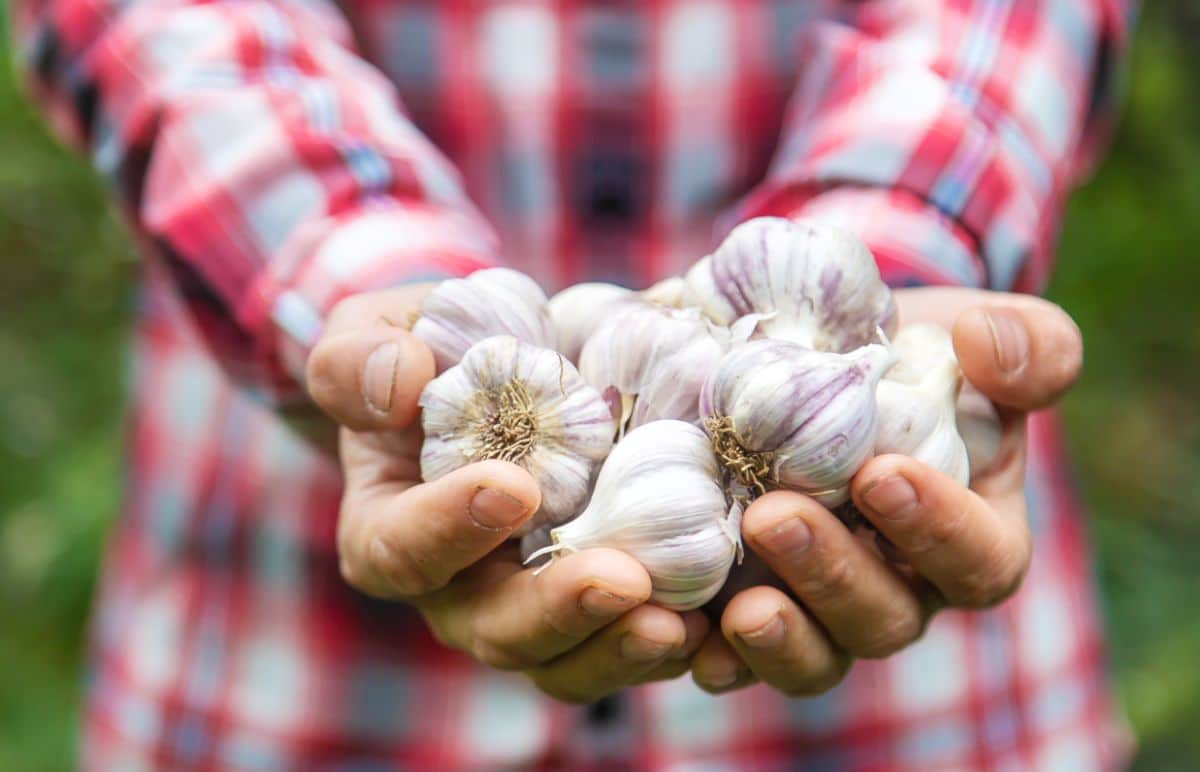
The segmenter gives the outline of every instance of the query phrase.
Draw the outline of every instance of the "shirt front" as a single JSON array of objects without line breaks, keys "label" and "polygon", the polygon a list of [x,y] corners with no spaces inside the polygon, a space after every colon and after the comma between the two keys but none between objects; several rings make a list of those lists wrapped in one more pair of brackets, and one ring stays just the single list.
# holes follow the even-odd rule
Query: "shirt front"
[{"label": "shirt front", "polygon": [[684,679],[633,689],[589,709],[553,704],[517,675],[490,671],[438,646],[412,610],[363,598],[341,582],[333,546],[340,482],[333,456],[311,437],[329,433],[303,394],[303,362],[331,306],[346,295],[503,263],[527,271],[550,289],[593,277],[641,286],[686,268],[735,222],[760,214],[823,219],[852,229],[868,244],[891,285],[946,284],[1038,291],[1046,281],[1063,198],[1099,146],[1111,114],[1113,68],[1126,39],[1129,10],[1121,0],[665,0],[648,1],[354,0],[341,9],[313,0],[23,0],[14,11],[33,85],[56,129],[84,149],[115,190],[145,258],[135,331],[126,507],[111,537],[94,618],[82,759],[88,768],[581,768],[1096,769],[1119,765],[1126,748],[1111,713],[1086,540],[1052,417],[1032,418],[1027,489],[1036,547],[1031,571],[1018,595],[989,613],[940,613],[920,643],[884,661],[857,663],[844,683],[819,699],[789,700],[761,686],[714,699]]}]

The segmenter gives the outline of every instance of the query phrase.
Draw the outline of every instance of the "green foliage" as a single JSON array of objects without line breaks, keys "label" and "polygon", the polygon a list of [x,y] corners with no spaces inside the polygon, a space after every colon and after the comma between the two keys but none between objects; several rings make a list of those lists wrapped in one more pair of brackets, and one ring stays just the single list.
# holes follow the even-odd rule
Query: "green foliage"
[{"label": "green foliage", "polygon": [[[1190,253],[1200,241],[1200,89],[1193,75],[1198,62],[1180,10],[1155,5],[1139,31],[1127,115],[1107,165],[1072,201],[1052,295],[1076,317],[1087,340],[1087,365],[1082,383],[1065,407],[1084,493],[1093,513],[1102,580],[1107,591],[1112,647],[1123,701],[1141,739],[1141,769],[1187,769],[1200,754],[1200,675],[1193,663],[1200,644],[1200,563],[1193,555],[1200,544],[1200,406],[1196,396],[1200,355],[1200,306],[1192,295],[1200,285],[1200,262]],[[124,232],[109,211],[101,185],[82,162],[54,144],[5,71],[0,82],[0,335],[0,619],[0,769],[57,769],[69,765],[78,711],[82,636],[105,530],[119,508],[124,347],[136,264]]]}]

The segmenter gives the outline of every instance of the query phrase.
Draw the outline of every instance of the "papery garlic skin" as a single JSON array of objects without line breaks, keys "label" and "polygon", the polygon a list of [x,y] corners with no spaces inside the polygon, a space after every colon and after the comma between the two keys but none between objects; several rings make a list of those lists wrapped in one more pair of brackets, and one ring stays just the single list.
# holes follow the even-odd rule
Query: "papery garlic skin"
[{"label": "papery garlic skin", "polygon": [[944,473],[965,487],[969,481],[969,464],[967,451],[955,424],[955,405],[962,382],[962,378],[949,333],[944,328],[929,324],[918,324],[904,327],[891,342],[896,361],[879,384],[876,392],[879,421],[875,450],[876,455],[892,453],[907,455]]},{"label": "papery garlic skin", "polygon": [[549,314],[547,297],[535,281],[520,272],[505,268],[493,268],[475,272],[464,278],[447,280],[436,286],[424,299],[419,316],[412,328],[413,333],[428,345],[433,352],[438,372],[443,372],[461,360],[469,348],[487,338],[500,335],[509,335],[522,342],[553,350],[559,342]]},{"label": "papery garlic skin", "polygon": [[549,300],[549,313],[558,335],[557,349],[573,362],[578,362],[581,349],[586,341],[605,320],[609,318],[614,307],[637,297],[633,291],[615,284],[600,282],[587,282],[574,285],[560,291]]},{"label": "papery garlic skin", "polygon": [[599,327],[583,346],[579,361],[580,375],[604,395],[614,388],[620,415],[618,431],[662,419],[698,421],[698,398],[705,377],[729,347],[730,332],[715,326],[694,309],[672,309],[641,301],[633,301],[623,306]]},{"label": "papery garlic skin", "polygon": [[731,511],[719,480],[721,473],[707,437],[697,426],[681,421],[665,420],[649,423],[635,429],[616,445],[601,468],[590,503],[577,518],[551,531],[552,545],[530,555],[530,562],[545,554],[559,554],[600,547],[618,549],[643,564],[652,581],[652,601],[668,609],[683,610],[698,608],[718,593],[741,550],[740,507]]},{"label": "papery garlic skin", "polygon": [[491,459],[510,461],[526,469],[537,482],[542,494],[542,507],[522,532],[534,529],[544,523],[561,523],[577,514],[586,503],[593,473],[611,448],[614,427],[609,408],[597,391],[583,381],[574,367],[556,352],[523,343],[510,336],[496,336],[477,343],[466,352],[461,362],[430,382],[419,397],[425,437],[420,456],[422,478],[429,482],[473,462]]},{"label": "papery garlic skin", "polygon": [[1003,429],[999,415],[993,403],[982,393],[968,383],[964,382],[956,404],[955,421],[958,432],[964,444],[969,461],[970,477],[973,479],[990,467],[998,455],[1002,437]]},{"label": "papery garlic skin", "polygon": [[700,397],[700,415],[733,486],[740,486],[749,497],[776,488],[802,491],[830,507],[848,499],[848,483],[853,475],[873,454],[877,428],[875,389],[893,358],[885,345],[871,344],[845,354],[813,351],[793,342],[766,339],[751,341],[729,351],[706,381]]},{"label": "papery garlic skin", "polygon": [[759,314],[759,330],[767,337],[795,342],[815,350],[846,353],[876,340],[879,328],[889,333],[895,327],[896,307],[891,292],[881,279],[871,252],[848,231],[816,223],[767,217],[749,220],[735,228],[712,254],[698,261],[686,275],[685,304],[699,307],[716,322],[727,326],[746,315]]}]

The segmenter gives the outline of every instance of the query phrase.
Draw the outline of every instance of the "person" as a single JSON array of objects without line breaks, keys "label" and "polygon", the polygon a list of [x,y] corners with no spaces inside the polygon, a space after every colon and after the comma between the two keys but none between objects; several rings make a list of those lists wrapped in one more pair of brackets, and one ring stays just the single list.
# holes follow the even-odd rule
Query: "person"
[{"label": "person", "polygon": [[[1111,702],[1082,513],[1071,493],[1052,405],[1073,383],[1081,362],[1079,333],[1064,312],[1042,300],[1064,198],[1104,145],[1133,0],[704,0],[700,2],[346,2],[344,11],[319,0],[17,0],[15,22],[33,89],[56,130],[87,153],[112,188],[144,258],[136,309],[126,509],[110,538],[92,625],[81,758],[84,769],[682,768],[745,769],[1110,769],[1124,764],[1129,745]],[[966,378],[999,406],[1005,428],[1000,457],[969,490],[907,458],[880,456],[855,477],[854,500],[912,567],[898,572],[807,497],[773,492],[745,513],[744,539],[774,576],[750,583],[709,614],[670,612],[647,603],[648,579],[635,560],[597,549],[562,558],[537,577],[520,566],[508,536],[536,510],[540,495],[528,474],[498,460],[472,465],[432,483],[418,482],[416,396],[434,372],[430,353],[401,325],[431,283],[499,263],[525,270],[550,290],[588,278],[641,286],[684,269],[735,223],[759,215],[814,218],[852,229],[870,248],[897,295],[902,323],[928,319],[950,326]]]}]

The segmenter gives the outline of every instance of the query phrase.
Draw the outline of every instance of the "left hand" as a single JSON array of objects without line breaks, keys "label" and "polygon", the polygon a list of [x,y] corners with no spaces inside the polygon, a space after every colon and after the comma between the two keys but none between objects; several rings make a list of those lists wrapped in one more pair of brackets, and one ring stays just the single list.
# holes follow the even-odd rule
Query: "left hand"
[{"label": "left hand", "polygon": [[830,512],[807,496],[778,490],[761,497],[745,513],[742,532],[747,545],[774,572],[773,585],[754,586],[734,594],[721,613],[719,632],[714,629],[692,660],[693,679],[708,692],[726,692],[761,680],[790,696],[818,695],[842,680],[855,657],[883,658],[917,641],[934,611],[946,607],[977,609],[995,605],[1016,591],[1029,565],[1032,545],[1023,495],[1027,412],[1052,405],[1074,384],[1082,364],[1082,342],[1077,326],[1057,305],[1031,296],[955,288],[922,288],[896,291],[901,323],[934,322],[949,328],[964,377],[997,405],[1004,427],[997,458],[965,488],[940,472],[903,455],[884,455],[867,462],[851,483],[852,498],[862,512],[906,560],[901,567],[886,561],[869,541],[855,536]]}]

